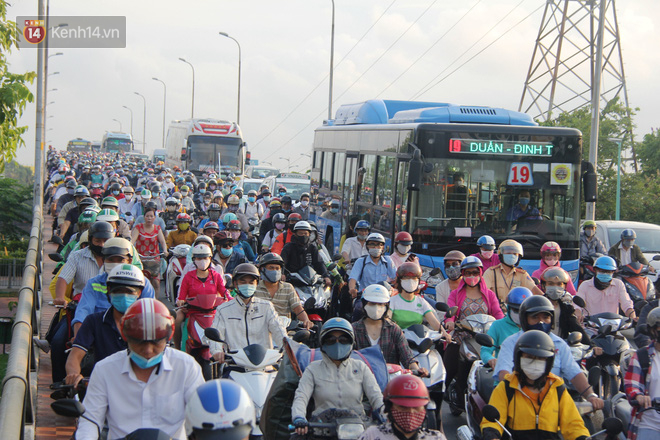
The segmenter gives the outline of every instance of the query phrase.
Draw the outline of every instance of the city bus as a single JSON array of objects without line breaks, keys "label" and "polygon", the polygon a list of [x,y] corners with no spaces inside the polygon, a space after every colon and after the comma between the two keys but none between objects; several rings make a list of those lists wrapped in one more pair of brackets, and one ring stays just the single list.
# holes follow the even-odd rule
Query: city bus
[{"label": "city bus", "polygon": [[166,139],[166,158],[165,162],[168,167],[178,166],[182,169],[188,170],[200,177],[204,172],[215,171],[225,180],[230,174],[241,176],[244,172],[247,144],[243,141],[240,129],[237,124],[223,120],[211,119],[189,119],[174,121],[170,124]]},{"label": "city bus", "polygon": [[134,150],[134,144],[131,135],[129,134],[118,132],[106,132],[103,137],[101,144],[101,151],[108,153],[126,153]]},{"label": "city bus", "polygon": [[[408,231],[414,238],[413,252],[418,255],[425,275],[435,268],[443,268],[443,256],[450,250],[461,250],[466,256],[479,251],[475,243],[481,235],[490,235],[499,243],[507,237],[519,241],[525,251],[520,266],[530,272],[539,268],[541,247],[545,241],[556,241],[562,248],[562,265],[576,282],[578,273],[579,247],[580,197],[582,167],[582,135],[577,129],[539,126],[528,115],[498,108],[453,105],[444,103],[401,101],[371,100],[362,103],[340,106],[334,120],[329,120],[315,130],[313,149],[312,187],[318,201],[341,200],[341,223],[315,215],[319,232],[328,248],[338,253],[341,234],[345,232],[349,219],[356,216],[370,222],[373,232],[381,232],[386,238],[388,248],[397,231]],[[529,198],[538,216],[516,218],[516,205],[521,194]],[[442,273],[428,280],[431,288],[444,278]],[[591,177],[584,179],[591,195],[596,188]]]},{"label": "city bus", "polygon": [[81,138],[77,138],[68,142],[67,147],[67,151],[78,152],[92,152],[92,142],[85,140]]}]

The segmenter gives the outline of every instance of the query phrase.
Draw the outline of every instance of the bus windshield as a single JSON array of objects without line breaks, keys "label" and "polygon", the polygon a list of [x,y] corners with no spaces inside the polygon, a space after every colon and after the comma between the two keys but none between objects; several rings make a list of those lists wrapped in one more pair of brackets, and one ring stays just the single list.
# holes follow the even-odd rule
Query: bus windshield
[{"label": "bus windshield", "polygon": [[242,142],[240,138],[233,138],[213,136],[188,136],[188,143],[190,154],[189,156],[188,169],[197,172],[209,170],[219,171],[224,179],[231,173],[240,174],[242,169],[242,163],[241,146]]},{"label": "bus windshield", "polygon": [[284,186],[287,190],[286,194],[294,200],[299,200],[301,195],[306,192],[309,193],[310,191],[310,181],[290,182],[281,181],[277,180],[276,185],[275,192],[280,186]]},{"label": "bus windshield", "polygon": [[252,169],[252,173],[250,177],[251,178],[264,178],[277,175],[279,172],[278,170],[273,168],[267,167],[261,168],[257,167],[253,167]]},{"label": "bus windshield", "polygon": [[125,152],[132,151],[133,147],[133,141],[126,139],[112,138],[108,138],[105,142],[105,151],[112,153]]}]

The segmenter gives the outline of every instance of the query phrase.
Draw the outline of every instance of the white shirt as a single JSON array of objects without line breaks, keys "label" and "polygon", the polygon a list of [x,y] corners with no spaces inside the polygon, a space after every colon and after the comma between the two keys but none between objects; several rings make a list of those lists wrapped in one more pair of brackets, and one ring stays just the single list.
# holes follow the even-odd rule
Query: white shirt
[{"label": "white shirt", "polygon": [[368,255],[368,251],[366,247],[366,242],[360,242],[357,237],[350,237],[345,240],[343,245],[341,249],[341,253],[347,252],[349,256],[349,260],[352,260],[364,255]]},{"label": "white shirt", "polygon": [[622,242],[619,246],[620,252],[620,261],[621,259],[620,265],[623,266],[630,264],[632,262],[631,258],[631,254],[632,246],[630,248],[626,249],[624,248]]},{"label": "white shirt", "polygon": [[[122,438],[139,428],[159,428],[174,439],[187,440],[184,424],[186,403],[190,400],[196,390],[204,381],[199,364],[189,355],[176,349],[166,348],[160,366],[153,370],[147,383],[136,378],[126,349],[116,353],[95,364],[84,401],[85,415],[102,426],[106,420],[109,428],[108,439]],[[98,439],[97,426],[81,417],[75,439]]]},{"label": "white shirt", "polygon": [[[660,396],[660,373],[660,356],[656,354],[653,358],[653,364],[650,369],[651,375],[649,390],[649,396],[653,397]],[[640,429],[649,429],[657,431],[660,424],[660,414],[656,411],[650,410],[643,413],[641,419],[639,426]]]}]

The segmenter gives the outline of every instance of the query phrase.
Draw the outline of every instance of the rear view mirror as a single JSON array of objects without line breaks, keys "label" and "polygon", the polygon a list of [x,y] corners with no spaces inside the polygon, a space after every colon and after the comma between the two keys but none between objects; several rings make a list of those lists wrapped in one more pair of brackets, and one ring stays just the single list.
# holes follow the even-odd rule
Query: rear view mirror
[{"label": "rear view mirror", "polygon": [[458,311],[458,307],[457,306],[453,306],[446,312],[445,317],[446,318],[450,318],[456,315]]},{"label": "rear view mirror", "polygon": [[606,335],[612,332],[612,326],[609,324],[607,324],[599,328],[599,333],[603,335]]},{"label": "rear view mirror", "polygon": [[332,258],[334,262],[335,261],[339,261],[343,258],[342,255],[343,254],[337,253],[335,254],[334,254]]},{"label": "rear view mirror", "polygon": [[483,416],[490,422],[493,423],[499,420],[500,416],[498,409],[491,405],[485,405],[482,411]]},{"label": "rear view mirror", "polygon": [[55,235],[51,238],[51,242],[52,242],[60,246],[63,246],[64,244],[62,240],[59,236]]},{"label": "rear view mirror", "polygon": [[581,333],[577,331],[573,331],[575,332],[571,332],[568,336],[567,341],[569,345],[574,345],[580,343],[582,339],[582,333]]},{"label": "rear view mirror", "polygon": [[652,260],[655,261],[660,261],[660,254],[657,254],[653,256]]},{"label": "rear view mirror", "polygon": [[48,256],[51,260],[55,262],[59,262],[63,261],[63,258],[61,254],[57,253],[49,253]]},{"label": "rear view mirror", "polygon": [[588,372],[588,382],[592,387],[593,390],[598,390],[600,386],[599,387],[601,376],[601,371],[600,367],[598,365],[591,367]]},{"label": "rear view mirror", "polygon": [[76,418],[81,416],[85,412],[85,408],[78,400],[72,399],[61,399],[51,403],[51,407],[56,414],[67,417],[72,417]]},{"label": "rear view mirror", "polygon": [[335,270],[337,268],[337,264],[336,263],[332,263],[327,266],[327,270],[330,272]]},{"label": "rear view mirror", "polygon": [[608,437],[615,437],[623,431],[623,425],[622,421],[616,418],[612,417],[613,418],[608,418],[604,420],[602,426],[606,431]]},{"label": "rear view mirror", "polygon": [[583,298],[579,296],[575,295],[577,296],[573,296],[572,300],[574,304],[582,308],[584,308],[586,304]]},{"label": "rear view mirror", "polygon": [[431,339],[427,338],[422,341],[418,345],[417,349],[419,353],[424,353],[430,349],[433,345],[433,341]]},{"label": "rear view mirror", "polygon": [[494,341],[492,337],[486,334],[481,333],[477,333],[475,336],[475,340],[479,345],[487,347],[493,347],[494,343]]},{"label": "rear view mirror", "polygon": [[310,339],[311,334],[308,330],[304,329],[298,331],[293,335],[292,339],[296,342],[301,343],[306,341]]},{"label": "rear view mirror", "polygon": [[303,306],[305,310],[309,310],[314,308],[316,303],[316,301],[314,297],[310,297],[305,301],[304,306]]},{"label": "rear view mirror", "polygon": [[440,275],[441,269],[439,268],[435,268],[430,271],[429,276],[432,277],[437,276],[439,273]]},{"label": "rear view mirror", "polygon": [[215,328],[209,327],[204,330],[204,333],[205,337],[213,341],[221,343],[225,341],[221,339],[219,331]]},{"label": "rear view mirror", "polygon": [[437,310],[441,312],[448,312],[449,310],[449,306],[445,303],[440,302],[436,302],[435,306],[436,310]]}]

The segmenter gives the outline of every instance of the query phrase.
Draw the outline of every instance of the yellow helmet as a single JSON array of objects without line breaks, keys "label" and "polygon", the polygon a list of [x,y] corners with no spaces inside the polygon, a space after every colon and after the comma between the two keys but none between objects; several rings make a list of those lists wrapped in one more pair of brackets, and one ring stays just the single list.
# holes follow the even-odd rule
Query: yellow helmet
[{"label": "yellow helmet", "polygon": [[523,257],[523,248],[521,244],[514,240],[510,239],[505,239],[507,240],[502,241],[498,248],[498,254],[502,255],[505,250],[512,250],[516,253],[521,257]]}]

